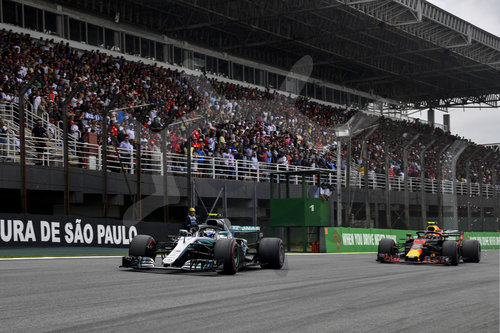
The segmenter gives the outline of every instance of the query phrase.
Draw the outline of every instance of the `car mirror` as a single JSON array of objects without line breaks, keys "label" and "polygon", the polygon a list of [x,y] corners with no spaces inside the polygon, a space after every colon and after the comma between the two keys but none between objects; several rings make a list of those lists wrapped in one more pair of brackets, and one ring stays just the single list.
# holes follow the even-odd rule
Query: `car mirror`
[{"label": "car mirror", "polygon": [[188,235],[188,231],[184,229],[180,229],[179,231],[179,235],[182,236],[186,236]]},{"label": "car mirror", "polygon": [[221,231],[220,230],[219,235],[226,236],[227,237],[228,236],[228,232],[226,231]]}]

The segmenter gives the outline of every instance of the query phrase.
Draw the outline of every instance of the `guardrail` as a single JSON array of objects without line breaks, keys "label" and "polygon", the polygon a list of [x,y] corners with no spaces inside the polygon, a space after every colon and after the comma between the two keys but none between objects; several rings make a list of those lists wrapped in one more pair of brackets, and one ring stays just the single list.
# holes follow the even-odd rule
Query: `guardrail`
[{"label": "guardrail", "polygon": [[[205,156],[194,154],[191,160],[191,176],[216,179],[229,179],[247,181],[269,181],[269,173],[284,171],[294,171],[313,170],[317,168],[270,163]],[[56,139],[43,139],[30,136],[26,136],[26,164],[31,165],[37,165],[59,167],[64,167],[63,148],[63,141]],[[165,155],[159,149],[151,151],[141,151],[141,172],[153,174],[164,175],[164,162],[166,157],[166,170],[170,174],[183,176],[187,174],[188,166],[188,159],[185,155],[169,153]],[[103,155],[102,146],[73,140],[68,140],[69,166],[97,170],[102,170]],[[112,146],[108,146],[107,157],[107,169],[112,172],[124,172],[132,174],[137,173],[137,155],[135,149],[126,149]],[[437,179],[424,179],[423,185],[420,178],[408,177],[408,191],[413,192],[420,192],[423,186],[425,192],[432,193],[453,194],[453,180],[442,180],[440,188]],[[19,136],[13,133],[0,134],[0,161],[14,163],[20,163],[20,143]],[[368,178],[368,188],[382,190],[386,188],[386,174],[369,173]],[[356,170],[351,173],[350,182],[352,188],[365,188],[365,176]],[[390,177],[388,187],[392,191],[405,191],[404,177]],[[456,193],[460,195],[467,195],[467,183],[455,181]],[[487,198],[492,197],[495,193],[493,185],[489,184],[483,184],[483,196]],[[322,169],[329,172],[327,178],[322,180],[332,184],[336,183],[336,170]],[[480,183],[471,183],[471,196],[480,196]],[[290,182],[294,184],[300,184],[302,177],[290,175]],[[313,185],[317,182],[314,176],[306,176],[305,180],[306,184]],[[342,186],[346,187],[346,175],[344,169],[341,173]],[[284,176],[276,180],[280,183],[285,181]],[[500,186],[497,184],[497,193],[500,193]]]}]

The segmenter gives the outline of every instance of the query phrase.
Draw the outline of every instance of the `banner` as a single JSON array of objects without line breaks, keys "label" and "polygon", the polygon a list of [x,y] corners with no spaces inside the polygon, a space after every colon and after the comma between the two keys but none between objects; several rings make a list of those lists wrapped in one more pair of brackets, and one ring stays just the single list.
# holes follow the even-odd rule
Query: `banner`
[{"label": "banner", "polygon": [[[323,228],[322,233],[324,233],[324,248],[327,253],[362,252],[377,252],[379,241],[384,238],[388,238],[392,239],[396,242],[402,242],[406,239],[406,234],[411,232],[414,237],[416,231],[410,230],[388,229],[373,229],[351,228]],[[481,244],[482,249],[500,249],[500,233],[490,232],[464,232],[464,239],[477,239]]]},{"label": "banner", "polygon": [[331,253],[356,252],[377,252],[379,241],[384,238],[390,238],[397,242],[406,237],[406,233],[413,232],[407,230],[385,229],[373,229],[351,228],[344,228],[324,228],[325,238],[325,246],[326,252]]},{"label": "banner", "polygon": [[134,222],[111,219],[100,219],[69,216],[6,214],[0,214],[0,248],[13,247],[52,247],[67,246],[116,247],[128,247],[135,235],[144,233],[151,235],[157,239],[166,238],[166,234],[176,234],[179,226],[172,224],[148,222]]},{"label": "banner", "polygon": [[500,249],[500,233],[496,232],[465,232],[464,234],[464,238],[466,239],[477,240],[480,242],[482,250],[483,249]]}]

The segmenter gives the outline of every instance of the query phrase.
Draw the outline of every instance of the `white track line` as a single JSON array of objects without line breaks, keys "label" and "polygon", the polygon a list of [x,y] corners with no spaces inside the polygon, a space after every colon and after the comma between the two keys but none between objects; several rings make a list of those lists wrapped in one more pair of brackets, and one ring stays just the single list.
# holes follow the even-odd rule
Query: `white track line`
[{"label": "white track line", "polygon": [[8,261],[27,260],[42,260],[63,259],[86,259],[107,258],[118,258],[122,256],[120,255],[117,255],[113,256],[67,256],[47,257],[25,257],[5,258],[0,258],[0,261]]}]

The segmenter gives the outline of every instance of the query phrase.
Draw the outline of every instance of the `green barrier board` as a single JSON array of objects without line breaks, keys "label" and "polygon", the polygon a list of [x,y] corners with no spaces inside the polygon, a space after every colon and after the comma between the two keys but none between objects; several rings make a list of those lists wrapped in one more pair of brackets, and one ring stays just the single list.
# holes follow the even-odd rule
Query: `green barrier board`
[{"label": "green barrier board", "polygon": [[[407,233],[411,233],[415,236],[415,231],[410,230],[388,229],[373,229],[351,228],[323,228],[325,243],[325,249],[327,253],[367,252],[377,252],[379,241],[384,238],[388,238],[393,239],[397,242],[401,242],[405,238]],[[482,249],[500,249],[500,233],[494,232],[467,232],[463,234],[465,239],[478,239],[481,244]]]},{"label": "green barrier board", "polygon": [[329,203],[317,198],[291,198],[289,199],[271,199],[271,226],[276,227],[321,226],[327,226],[329,223]]},{"label": "green barrier board", "polygon": [[466,239],[477,240],[480,242],[482,250],[483,249],[500,249],[500,233],[496,232],[465,232],[464,234],[464,238]]}]

